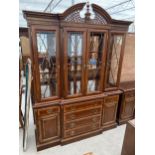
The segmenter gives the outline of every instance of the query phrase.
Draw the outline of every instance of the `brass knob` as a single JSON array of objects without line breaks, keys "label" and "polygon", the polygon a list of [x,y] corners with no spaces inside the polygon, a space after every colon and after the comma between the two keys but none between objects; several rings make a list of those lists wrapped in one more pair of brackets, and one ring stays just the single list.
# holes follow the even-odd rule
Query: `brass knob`
[{"label": "brass knob", "polygon": [[73,115],[70,116],[71,119],[74,119],[75,117],[74,113]]},{"label": "brass knob", "polygon": [[94,123],[95,122],[97,121],[97,118],[94,118],[92,119]]},{"label": "brass knob", "polygon": [[96,129],[96,125],[92,125],[93,130],[95,127]]},{"label": "brass knob", "polygon": [[73,136],[75,133],[75,131],[71,131],[70,134],[71,135]]},{"label": "brass knob", "polygon": [[50,109],[46,111],[48,112],[46,113],[51,114],[52,113],[52,109]]},{"label": "brass knob", "polygon": [[94,114],[97,114],[99,112],[96,110],[94,110]]},{"label": "brass knob", "polygon": [[71,107],[71,110],[75,110],[75,107]]},{"label": "brass knob", "polygon": [[71,128],[75,127],[75,123],[71,123],[70,126]]}]

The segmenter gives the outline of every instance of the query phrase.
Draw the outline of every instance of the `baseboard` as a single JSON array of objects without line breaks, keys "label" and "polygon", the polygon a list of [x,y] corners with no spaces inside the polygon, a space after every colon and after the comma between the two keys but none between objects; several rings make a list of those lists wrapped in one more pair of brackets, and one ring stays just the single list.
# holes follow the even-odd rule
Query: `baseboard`
[{"label": "baseboard", "polygon": [[91,136],[95,136],[99,134],[102,134],[102,130],[100,129],[98,130],[96,130],[96,131],[83,134],[81,134],[77,136],[69,138],[63,139],[61,141],[61,145],[64,145],[74,142],[88,138],[93,137]]},{"label": "baseboard", "polygon": [[58,145],[60,145],[60,140],[59,139],[54,141],[53,140],[50,144],[50,142],[41,144],[37,144],[37,151],[40,151],[45,149],[48,148]]},{"label": "baseboard", "polygon": [[118,124],[116,122],[111,124],[110,124],[102,127],[102,131],[105,131],[111,129],[116,128]]},{"label": "baseboard", "polygon": [[134,118],[133,116],[125,119],[121,119],[117,120],[118,124],[121,125],[126,123],[130,120]]}]

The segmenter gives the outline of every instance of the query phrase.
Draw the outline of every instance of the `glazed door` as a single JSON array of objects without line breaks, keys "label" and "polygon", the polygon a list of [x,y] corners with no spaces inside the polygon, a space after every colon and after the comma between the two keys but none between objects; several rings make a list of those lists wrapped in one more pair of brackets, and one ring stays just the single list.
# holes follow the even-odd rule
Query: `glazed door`
[{"label": "glazed door", "polygon": [[86,72],[85,76],[86,84],[85,92],[86,94],[101,93],[103,89],[103,84],[105,68],[106,49],[107,47],[107,31],[97,30],[90,30],[89,28],[87,38],[87,46],[86,59],[86,63],[85,68]]},{"label": "glazed door", "polygon": [[125,45],[125,34],[123,33],[115,32],[111,32],[110,34],[109,45],[109,49],[107,54],[106,71],[105,88],[108,89],[113,89],[118,87],[119,85],[122,65],[124,49]]},{"label": "glazed door", "polygon": [[34,28],[33,33],[34,31],[34,37],[33,35],[35,41],[33,46],[34,48],[34,56],[35,60],[34,64],[35,64],[34,68],[36,72],[36,89],[37,95],[39,99],[37,100],[46,100],[50,99],[59,98],[60,94],[59,95],[60,89],[60,75],[59,52],[59,48],[58,44],[59,42],[58,33],[58,28],[56,27],[49,27],[47,26],[41,27],[38,26]]},{"label": "glazed door", "polygon": [[85,60],[86,42],[86,30],[84,29],[65,28],[64,31],[64,70],[63,68],[64,76],[64,86],[65,88],[64,93],[65,97],[75,97],[80,96],[83,94],[84,90],[84,68]]}]

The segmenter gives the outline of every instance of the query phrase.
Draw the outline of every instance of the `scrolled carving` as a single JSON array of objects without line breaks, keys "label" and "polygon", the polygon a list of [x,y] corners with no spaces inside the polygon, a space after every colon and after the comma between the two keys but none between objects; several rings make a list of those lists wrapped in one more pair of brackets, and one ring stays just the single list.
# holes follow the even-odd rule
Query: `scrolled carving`
[{"label": "scrolled carving", "polygon": [[[67,17],[63,20],[67,22],[80,23],[85,23],[85,19],[80,17],[80,11],[82,10],[77,10],[73,12],[67,16]],[[100,13],[94,12],[95,14],[95,18],[94,19],[90,19],[89,23],[92,24],[100,24],[98,25],[103,24],[101,25],[107,24],[107,22],[104,17],[99,14]]]}]

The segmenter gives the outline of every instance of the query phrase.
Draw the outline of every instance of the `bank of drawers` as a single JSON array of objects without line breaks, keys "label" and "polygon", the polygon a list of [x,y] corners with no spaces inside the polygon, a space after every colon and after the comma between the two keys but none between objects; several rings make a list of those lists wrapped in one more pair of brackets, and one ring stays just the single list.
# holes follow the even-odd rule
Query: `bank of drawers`
[{"label": "bank of drawers", "polygon": [[42,108],[37,110],[37,116],[40,117],[50,115],[54,113],[59,113],[60,111],[60,107],[58,106],[52,106],[50,107]]},{"label": "bank of drawers", "polygon": [[64,123],[64,138],[68,138],[74,136],[75,136],[92,131],[99,129],[101,125],[101,121],[102,105],[102,101],[92,101],[94,102],[89,101],[91,102],[75,103],[67,105],[64,105],[63,121]]}]

